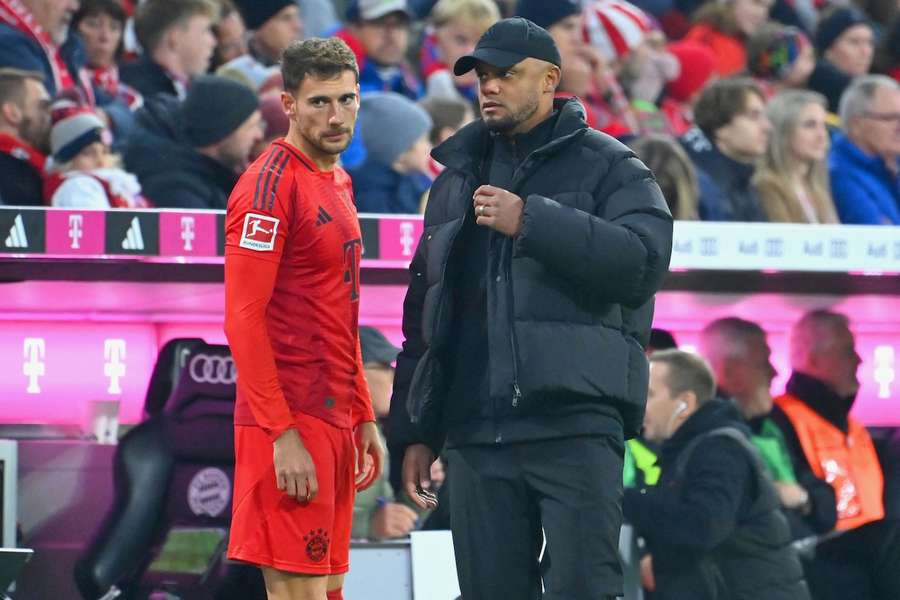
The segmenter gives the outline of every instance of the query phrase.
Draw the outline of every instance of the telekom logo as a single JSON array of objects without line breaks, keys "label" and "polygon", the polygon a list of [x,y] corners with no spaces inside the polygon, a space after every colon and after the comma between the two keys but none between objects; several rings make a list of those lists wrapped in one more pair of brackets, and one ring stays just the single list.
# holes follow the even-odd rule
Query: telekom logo
[{"label": "telekom logo", "polygon": [[68,219],[69,225],[68,235],[69,235],[71,242],[70,249],[80,249],[80,240],[83,236],[83,215],[79,214],[71,214]]},{"label": "telekom logo", "polygon": [[400,229],[401,235],[399,240],[403,250],[403,256],[412,256],[413,252],[413,244],[416,242],[413,236],[414,224],[408,221],[403,221],[400,225]]},{"label": "telekom logo", "polygon": [[23,355],[24,359],[23,368],[23,373],[28,379],[28,384],[26,390],[27,394],[40,394],[41,390],[38,379],[46,374],[46,367],[44,362],[45,356],[45,340],[42,338],[25,338],[23,346]]},{"label": "telekom logo", "polygon": [[193,251],[193,247],[192,243],[195,238],[195,218],[191,216],[181,216],[181,238],[184,242],[183,249],[185,251]]},{"label": "telekom logo", "polygon": [[887,399],[891,397],[891,385],[895,380],[896,375],[895,368],[895,354],[893,346],[883,345],[876,347],[874,351],[874,361],[875,365],[873,375],[879,389],[878,397],[882,399]]},{"label": "telekom logo", "polygon": [[126,342],[122,339],[106,339],[104,343],[104,356],[105,360],[104,369],[104,375],[109,378],[109,384],[107,392],[111,394],[122,394],[122,389],[120,383],[120,379],[125,376],[126,372],[125,357],[126,359]]}]

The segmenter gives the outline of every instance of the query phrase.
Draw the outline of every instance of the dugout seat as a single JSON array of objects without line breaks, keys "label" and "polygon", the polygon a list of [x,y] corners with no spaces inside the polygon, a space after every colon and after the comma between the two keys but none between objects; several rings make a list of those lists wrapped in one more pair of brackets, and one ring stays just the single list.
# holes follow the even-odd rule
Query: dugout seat
[{"label": "dugout seat", "polygon": [[143,599],[152,596],[188,600],[265,600],[265,590],[259,570],[223,560],[230,520],[233,483],[233,415],[236,373],[228,347],[195,342],[187,354],[169,401],[153,410],[152,416],[129,431],[120,441],[114,457],[115,501],[96,535],[75,567],[75,580],[84,599],[97,600],[115,588],[121,591],[121,599]]},{"label": "dugout seat", "polygon": [[173,393],[181,371],[186,365],[188,356],[194,347],[205,342],[199,338],[176,338],[166,342],[160,350],[149,382],[144,405],[144,418],[150,418],[160,413],[169,400]]}]

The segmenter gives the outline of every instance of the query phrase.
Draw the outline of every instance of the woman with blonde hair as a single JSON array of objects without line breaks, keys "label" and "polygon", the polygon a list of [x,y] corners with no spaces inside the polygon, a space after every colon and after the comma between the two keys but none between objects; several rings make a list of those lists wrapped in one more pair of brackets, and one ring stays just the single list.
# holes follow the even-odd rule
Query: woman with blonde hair
[{"label": "woman with blonde hair", "polygon": [[697,174],[693,164],[677,140],[667,135],[649,134],[635,139],[628,144],[638,157],[654,174],[672,215],[675,220],[698,220],[698,205],[699,191]]},{"label": "woman with blonde hair", "polygon": [[770,222],[812,223],[839,223],[831,194],[827,165],[829,137],[826,125],[826,112],[827,102],[824,96],[807,90],[786,90],[775,96],[768,104],[767,115],[773,127],[765,154],[753,179]]}]

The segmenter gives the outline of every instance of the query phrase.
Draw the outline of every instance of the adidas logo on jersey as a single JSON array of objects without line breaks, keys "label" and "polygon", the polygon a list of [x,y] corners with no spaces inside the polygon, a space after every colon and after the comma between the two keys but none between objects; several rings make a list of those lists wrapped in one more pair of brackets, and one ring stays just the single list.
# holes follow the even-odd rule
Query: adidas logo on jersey
[{"label": "adidas logo on jersey", "polygon": [[332,221],[333,217],[328,213],[320,206],[319,206],[317,219],[315,223],[317,227],[324,225]]},{"label": "adidas logo on jersey", "polygon": [[8,236],[5,241],[5,246],[8,248],[27,248],[29,244],[21,214],[18,214],[15,219]]},{"label": "adidas logo on jersey", "polygon": [[121,245],[124,250],[129,250],[133,251],[144,250],[145,248],[140,222],[137,216],[131,220],[131,224],[121,244]]}]

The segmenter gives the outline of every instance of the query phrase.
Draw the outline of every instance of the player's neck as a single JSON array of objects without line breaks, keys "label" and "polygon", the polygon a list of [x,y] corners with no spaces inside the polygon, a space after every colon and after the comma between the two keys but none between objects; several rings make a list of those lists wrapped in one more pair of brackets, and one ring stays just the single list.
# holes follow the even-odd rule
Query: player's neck
[{"label": "player's neck", "polygon": [[312,160],[319,170],[325,172],[333,170],[339,158],[337,154],[324,153],[310,144],[299,134],[291,130],[285,137],[285,141],[299,150],[311,160]]}]

